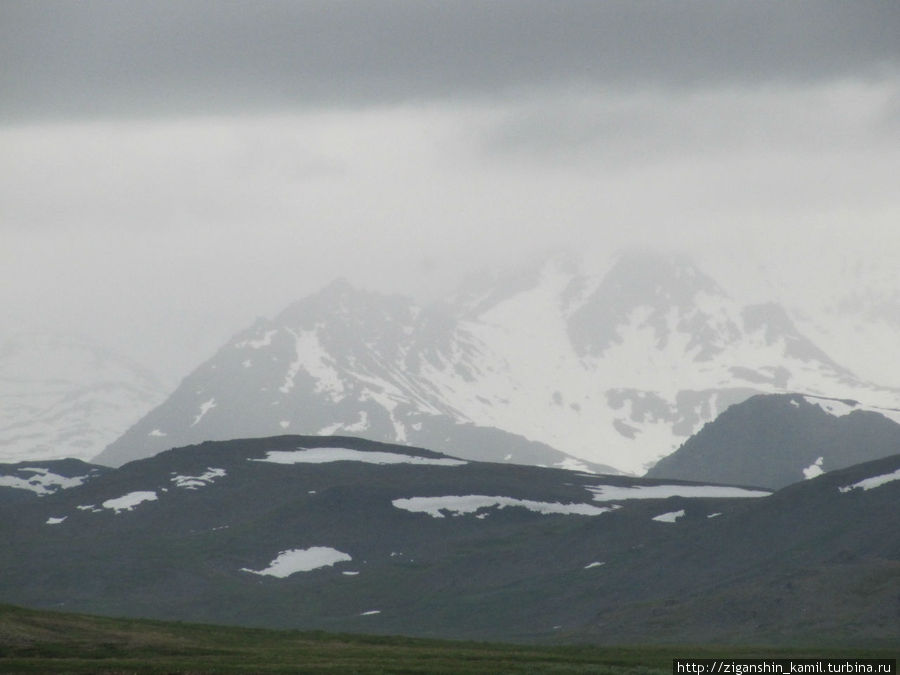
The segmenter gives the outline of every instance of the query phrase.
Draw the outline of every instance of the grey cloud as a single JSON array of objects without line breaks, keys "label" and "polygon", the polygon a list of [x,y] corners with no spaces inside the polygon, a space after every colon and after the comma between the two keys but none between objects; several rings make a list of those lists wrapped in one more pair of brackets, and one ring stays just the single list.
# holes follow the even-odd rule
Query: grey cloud
[{"label": "grey cloud", "polygon": [[53,118],[255,111],[326,105],[348,106],[493,95],[526,89],[581,83],[591,87],[704,87],[765,81],[802,82],[895,71],[900,65],[900,4],[891,2],[689,0],[656,2],[573,0],[522,0],[472,3],[441,0],[263,2],[110,0],[64,3],[2,2],[0,15],[0,118],[9,121]]},{"label": "grey cloud", "polygon": [[761,87],[695,92],[686,96],[668,96],[659,90],[616,95],[558,96],[550,106],[544,101],[504,106],[474,137],[482,152],[510,159],[559,162],[569,165],[600,160],[621,165],[691,156],[790,148],[794,153],[856,151],[862,148],[878,149],[895,133],[900,86],[899,80],[882,82],[833,83],[817,87]]}]

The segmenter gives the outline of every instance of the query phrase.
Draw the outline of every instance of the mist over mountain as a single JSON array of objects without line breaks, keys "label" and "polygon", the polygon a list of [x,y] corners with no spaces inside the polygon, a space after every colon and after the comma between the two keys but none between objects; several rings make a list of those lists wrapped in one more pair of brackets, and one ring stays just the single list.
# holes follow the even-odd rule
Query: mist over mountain
[{"label": "mist over mountain", "polygon": [[[545,1],[493,2],[117,2],[0,2],[0,604],[259,626],[518,641],[693,645],[787,646],[799,650],[895,648],[900,629],[900,189],[900,2]],[[115,644],[96,647],[119,662]],[[0,624],[0,671],[7,657]]]},{"label": "mist over mountain", "polygon": [[869,407],[900,408],[900,391],[866,382],[833,359],[799,330],[787,310],[775,303],[741,305],[686,257],[628,250],[602,274],[593,274],[568,256],[556,256],[542,264],[472,284],[445,301],[422,306],[405,297],[364,291],[340,280],[241,331],[183,380],[175,392],[97,456],[96,462],[116,465],[176,446],[208,440],[287,433],[358,435],[375,440],[423,445],[441,451],[471,453],[468,458],[642,473],[731,405],[761,393],[795,393],[856,400]]},{"label": "mist over mountain", "polygon": [[94,456],[150,408],[163,400],[166,392],[162,384],[147,370],[127,358],[91,341],[43,330],[17,333],[0,339],[0,462],[62,458],[88,459]]},{"label": "mist over mountain", "polygon": [[841,278],[844,284],[843,291],[833,296],[822,298],[820,303],[797,304],[795,312],[799,325],[832,355],[862,377],[893,387],[900,387],[900,368],[896,368],[889,356],[900,341],[900,271],[894,262],[882,263],[857,259],[846,262],[841,271]]}]

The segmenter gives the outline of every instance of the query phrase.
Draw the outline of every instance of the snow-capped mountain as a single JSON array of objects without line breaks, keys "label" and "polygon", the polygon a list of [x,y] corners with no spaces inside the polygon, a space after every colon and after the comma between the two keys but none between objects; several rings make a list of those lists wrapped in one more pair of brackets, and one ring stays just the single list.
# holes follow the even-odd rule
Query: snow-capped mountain
[{"label": "snow-capped mountain", "polygon": [[374,440],[385,440],[449,449],[480,459],[616,472],[613,468],[576,459],[536,440],[528,440],[510,430],[486,427],[447,403],[444,393],[421,373],[440,372],[462,347],[454,333],[455,316],[443,307],[420,308],[406,298],[358,291],[344,281],[336,281],[317,294],[291,305],[273,320],[261,320],[220,349],[216,355],[188,376],[171,396],[102,453],[96,461],[115,465],[185,443],[297,432],[361,435]]},{"label": "snow-capped mountain", "polygon": [[94,456],[150,408],[164,399],[165,391],[160,383],[148,372],[125,358],[89,341],[42,331],[18,333],[0,341],[0,462],[30,461],[66,457],[86,459]]},{"label": "snow-capped mountain", "polygon": [[[730,405],[756,394],[793,392],[858,400],[869,405],[900,408],[900,392],[862,382],[802,335],[780,305],[740,306],[688,260],[639,252],[624,253],[604,275],[586,274],[567,258],[554,258],[537,268],[470,287],[448,302],[421,308],[407,298],[360,291],[341,281],[240,333],[183,381],[174,394],[96,457],[99,463],[117,464],[186,443],[278,433],[353,434],[377,440],[417,444],[458,455],[462,447],[479,459],[576,466],[576,461],[610,466],[627,473],[642,473]],[[566,455],[549,456],[552,447]]]}]

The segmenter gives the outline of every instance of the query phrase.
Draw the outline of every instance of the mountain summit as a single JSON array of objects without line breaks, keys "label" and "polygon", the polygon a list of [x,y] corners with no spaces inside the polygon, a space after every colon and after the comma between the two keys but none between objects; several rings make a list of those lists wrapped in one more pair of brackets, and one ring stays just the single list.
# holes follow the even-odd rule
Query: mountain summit
[{"label": "mountain summit", "polygon": [[588,274],[567,258],[555,257],[540,265],[469,288],[451,301],[423,307],[402,296],[363,292],[340,280],[238,334],[184,380],[174,394],[100,454],[95,461],[116,465],[176,446],[208,440],[287,433],[360,435],[373,440],[416,444],[457,455],[466,447],[467,458],[642,473],[730,405],[760,393],[800,393],[853,399],[886,407],[900,407],[900,393],[862,382],[805,338],[778,305],[740,306],[689,261],[675,256],[630,252],[620,257],[604,276]]}]

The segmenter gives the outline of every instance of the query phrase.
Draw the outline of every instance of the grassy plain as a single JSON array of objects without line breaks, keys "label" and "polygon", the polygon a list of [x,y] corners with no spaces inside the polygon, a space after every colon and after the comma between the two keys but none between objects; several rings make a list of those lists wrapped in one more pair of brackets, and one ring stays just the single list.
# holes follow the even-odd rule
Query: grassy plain
[{"label": "grassy plain", "polygon": [[235,627],[99,617],[32,610],[0,605],[0,672],[81,673],[555,673],[638,674],[671,673],[673,657],[711,658],[788,657],[869,657],[896,658],[881,651],[742,648],[705,648],[670,646],[634,647],[605,647],[589,645],[545,646],[444,641],[395,637],[252,629]]}]

